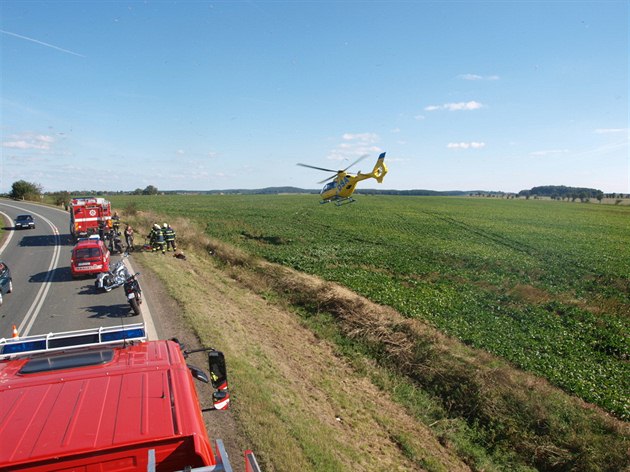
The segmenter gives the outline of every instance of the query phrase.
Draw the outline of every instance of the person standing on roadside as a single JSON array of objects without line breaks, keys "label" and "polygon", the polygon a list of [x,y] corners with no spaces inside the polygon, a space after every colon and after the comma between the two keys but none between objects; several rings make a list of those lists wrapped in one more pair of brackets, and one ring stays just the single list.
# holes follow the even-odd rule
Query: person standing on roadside
[{"label": "person standing on roadside", "polygon": [[164,238],[166,245],[166,250],[169,251],[171,250],[176,251],[176,244],[175,242],[176,234],[172,227],[166,223],[164,223],[162,231],[164,236]]},{"label": "person standing on roadside", "polygon": [[119,233],[120,223],[120,218],[117,213],[118,212],[114,212],[114,214],[111,219],[112,219],[112,227],[115,233]]},{"label": "person standing on roadside", "polygon": [[126,244],[126,251],[129,252],[134,251],[134,231],[131,225],[127,224],[127,225],[124,232],[125,236]]}]

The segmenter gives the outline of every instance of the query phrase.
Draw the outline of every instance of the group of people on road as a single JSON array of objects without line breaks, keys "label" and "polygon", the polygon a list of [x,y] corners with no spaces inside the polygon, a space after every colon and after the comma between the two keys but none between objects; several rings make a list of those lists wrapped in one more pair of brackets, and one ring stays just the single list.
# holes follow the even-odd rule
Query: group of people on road
[{"label": "group of people on road", "polygon": [[152,226],[151,231],[147,237],[153,252],[161,251],[164,255],[166,251],[176,251],[176,234],[172,227],[168,223],[164,223],[162,227],[157,223]]}]

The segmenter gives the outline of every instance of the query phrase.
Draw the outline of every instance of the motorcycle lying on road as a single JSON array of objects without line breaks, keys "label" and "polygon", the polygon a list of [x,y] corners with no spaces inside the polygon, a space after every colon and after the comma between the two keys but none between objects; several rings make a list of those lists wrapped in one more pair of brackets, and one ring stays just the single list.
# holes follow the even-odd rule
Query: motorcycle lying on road
[{"label": "motorcycle lying on road", "polygon": [[137,273],[128,276],[124,283],[124,290],[128,301],[135,315],[140,315],[140,305],[142,302],[142,293],[137,277],[141,273]]},{"label": "motorcycle lying on road", "polygon": [[97,292],[101,290],[108,292],[124,284],[129,276],[129,273],[124,263],[124,258],[129,256],[126,252],[122,257],[122,259],[111,266],[108,272],[99,273],[94,284]]}]

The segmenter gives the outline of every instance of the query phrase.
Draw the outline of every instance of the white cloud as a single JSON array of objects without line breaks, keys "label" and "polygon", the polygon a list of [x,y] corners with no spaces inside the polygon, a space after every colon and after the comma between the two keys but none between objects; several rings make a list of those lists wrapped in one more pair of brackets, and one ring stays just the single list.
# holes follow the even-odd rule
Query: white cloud
[{"label": "white cloud", "polygon": [[346,141],[357,141],[365,143],[373,143],[378,141],[378,136],[374,133],[360,133],[356,134],[348,133],[343,133],[342,139]]},{"label": "white cloud", "polygon": [[480,149],[485,147],[487,145],[483,142],[459,142],[457,143],[449,143],[447,144],[447,148],[452,149]]},{"label": "white cloud", "polygon": [[21,135],[14,135],[10,137],[11,140],[2,142],[2,147],[6,148],[26,150],[32,149],[37,150],[50,150],[52,145],[55,141],[54,137],[46,135],[40,135],[25,134]]},{"label": "white cloud", "polygon": [[627,133],[629,130],[626,128],[600,128],[595,130],[596,135],[597,134],[608,134]]},{"label": "white cloud", "polygon": [[463,74],[457,77],[461,78],[460,79],[473,81],[482,80],[488,80],[490,81],[499,80],[499,76],[495,75],[484,76],[475,74]]},{"label": "white cloud", "polygon": [[338,144],[336,148],[331,150],[327,158],[330,160],[334,160],[338,161],[343,160],[355,160],[359,157],[368,154],[379,153],[383,151],[376,144],[380,139],[379,135],[375,133],[344,133],[342,136],[342,142]]},{"label": "white cloud", "polygon": [[448,103],[441,105],[430,105],[424,108],[425,111],[448,110],[449,111],[474,110],[479,109],[484,107],[484,105],[476,101],[469,101],[467,102]]},{"label": "white cloud", "polygon": [[564,154],[568,153],[570,151],[567,149],[555,149],[551,150],[544,150],[532,152],[531,151],[530,156],[537,157],[541,157],[557,155]]}]

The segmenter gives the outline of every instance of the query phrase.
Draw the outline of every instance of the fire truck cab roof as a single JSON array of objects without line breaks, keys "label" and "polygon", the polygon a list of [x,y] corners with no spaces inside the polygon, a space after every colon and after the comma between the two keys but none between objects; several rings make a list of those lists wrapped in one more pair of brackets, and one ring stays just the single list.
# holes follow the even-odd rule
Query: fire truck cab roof
[{"label": "fire truck cab roof", "polygon": [[68,342],[48,335],[30,336],[23,341],[0,339],[0,470],[50,471],[55,470],[146,471],[150,455],[154,457],[157,470],[172,471],[221,463],[221,448],[215,456],[209,443],[194,384],[179,345],[172,341],[146,341],[142,324],[125,328],[122,336],[113,329],[103,334],[94,330],[77,335],[84,347],[67,348]]}]

